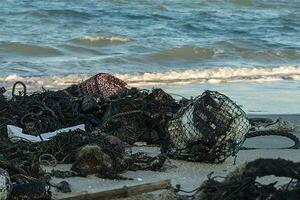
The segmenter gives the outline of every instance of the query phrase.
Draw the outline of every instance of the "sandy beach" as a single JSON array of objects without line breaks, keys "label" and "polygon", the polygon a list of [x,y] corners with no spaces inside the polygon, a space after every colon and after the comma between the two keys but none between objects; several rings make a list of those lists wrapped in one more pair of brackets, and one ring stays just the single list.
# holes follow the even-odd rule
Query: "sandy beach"
[{"label": "sandy beach", "polygon": [[[42,195],[41,199],[59,199],[170,179],[173,187],[180,185],[183,190],[191,191],[200,186],[213,171],[215,176],[223,177],[248,162],[261,158],[280,158],[300,163],[300,145],[296,137],[300,138],[300,0],[281,1],[271,0],[199,0],[167,0],[161,1],[133,0],[129,1],[119,0],[74,0],[32,1],[9,0],[0,2],[0,136],[0,200],[12,198],[16,195],[25,196]],[[282,123],[265,124],[268,128],[248,123],[244,113],[250,118],[270,118],[274,121],[280,118],[294,125],[293,134],[287,133],[286,137],[274,136],[254,137],[258,134],[283,134],[277,130],[269,128]],[[243,187],[249,191],[240,190],[240,181],[227,197],[235,200],[237,191],[247,195],[252,192],[261,199],[268,200],[272,197],[264,194],[279,192],[278,188],[263,187],[252,179],[253,187]],[[165,160],[165,156],[159,156],[160,148],[154,145],[171,143],[167,149],[169,158],[177,153],[185,160],[192,159],[216,163],[228,158],[222,164],[207,164],[167,158],[162,169],[158,171],[128,171],[141,163],[151,169],[157,170]],[[71,172],[71,166],[77,176],[65,179],[52,177],[48,184],[49,172],[56,170]],[[140,141],[149,145],[131,147],[133,152],[147,153],[153,157],[145,162],[145,157],[127,154],[124,149]],[[278,186],[287,183],[289,179],[268,176],[257,180],[263,183],[269,183],[276,180]],[[57,191],[60,181],[68,181],[72,193],[62,193]],[[78,126],[83,128],[52,137],[61,129]],[[97,174],[101,177],[115,177],[125,171],[122,176],[129,178],[122,180],[103,179],[90,174]],[[235,154],[246,136],[245,144],[235,157],[226,157]],[[297,142],[297,149],[287,148],[293,145]],[[293,191],[300,195],[300,186]],[[33,191],[26,189],[28,182]],[[268,166],[255,163],[255,167]],[[282,189],[284,198],[288,191]],[[259,132],[256,128],[269,129]],[[41,186],[41,192],[37,190],[36,185]],[[300,180],[300,175],[292,178]],[[52,192],[46,191],[50,187]]]},{"label": "sandy beach", "polygon": [[[53,197],[57,199],[73,196],[80,194],[92,193],[119,188],[125,186],[130,186],[145,183],[155,182],[160,180],[171,179],[172,185],[180,184],[183,190],[192,190],[200,186],[203,181],[207,180],[207,175],[212,172],[216,175],[224,176],[238,167],[249,161],[252,161],[258,158],[281,158],[291,160],[296,162],[300,162],[299,149],[279,149],[277,148],[288,147],[293,144],[290,140],[282,137],[274,136],[265,136],[263,137],[259,137],[247,139],[244,144],[245,147],[252,147],[261,148],[263,149],[249,150],[240,150],[237,156],[236,163],[234,166],[234,158],[230,157],[223,164],[206,164],[175,160],[169,160],[166,164],[165,168],[161,172],[145,171],[128,171],[122,175],[135,179],[133,180],[113,180],[101,179],[94,176],[90,176],[86,178],[77,177],[62,179],[54,178],[51,182],[56,183],[65,180],[70,183],[72,193],[62,194],[64,193],[58,193],[53,189]],[[275,119],[280,117],[296,125],[300,125],[300,115],[251,115],[248,117],[265,117]],[[133,151],[142,151],[154,155],[159,154],[159,148],[151,147],[133,147]],[[271,175],[261,180],[264,182],[270,182],[276,180]],[[54,169],[66,170],[70,168],[70,165],[60,165]],[[290,179],[283,178],[275,178],[279,180],[278,184],[285,183]],[[300,129],[295,133],[300,139]],[[54,168],[46,167],[47,172]]]}]

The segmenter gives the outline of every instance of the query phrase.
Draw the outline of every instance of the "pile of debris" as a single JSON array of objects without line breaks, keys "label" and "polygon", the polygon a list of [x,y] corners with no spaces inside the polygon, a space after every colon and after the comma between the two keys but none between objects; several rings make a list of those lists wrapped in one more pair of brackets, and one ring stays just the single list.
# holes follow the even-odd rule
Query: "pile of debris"
[{"label": "pile of debris", "polygon": [[[300,163],[296,163],[282,159],[258,159],[248,163],[243,166],[238,168],[227,176],[223,181],[219,181],[209,175],[208,180],[203,183],[194,196],[194,200],[209,200],[226,199],[230,200],[243,199],[282,200],[295,200],[299,199],[300,193]],[[278,177],[284,177],[291,178],[290,182],[282,186],[276,186],[277,181],[265,185],[259,182],[257,178],[271,175]]]},{"label": "pile of debris", "polygon": [[[207,91],[195,98],[189,100],[184,98],[178,101],[161,89],[143,90],[136,88],[128,88],[125,82],[109,74],[100,73],[81,83],[62,90],[35,92],[27,95],[26,86],[21,82],[16,82],[12,91],[12,98],[8,99],[4,94],[6,89],[1,88],[0,95],[0,200],[8,198],[13,199],[51,199],[50,186],[55,187],[63,191],[70,191],[66,182],[54,186],[50,184],[51,177],[63,177],[96,175],[102,178],[119,179],[131,179],[119,175],[128,170],[161,170],[167,157],[192,161],[212,163],[220,163],[230,156],[234,156],[241,148],[246,138],[267,135],[259,130],[251,130],[251,125],[242,109],[226,96],[217,92]],[[137,142],[142,142],[161,146],[161,154],[153,157],[141,152],[133,154],[126,149]],[[56,166],[58,164],[72,164],[71,171],[53,171],[47,174],[40,165]],[[295,141],[294,149],[299,147],[298,139],[288,134],[279,133],[283,136],[289,137]],[[19,84],[23,89],[17,93],[16,89]]]}]

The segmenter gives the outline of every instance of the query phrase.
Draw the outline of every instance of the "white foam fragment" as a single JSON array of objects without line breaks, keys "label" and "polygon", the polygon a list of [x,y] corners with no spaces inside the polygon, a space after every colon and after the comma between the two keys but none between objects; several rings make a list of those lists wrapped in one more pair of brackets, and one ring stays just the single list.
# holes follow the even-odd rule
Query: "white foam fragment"
[{"label": "white foam fragment", "polygon": [[31,142],[39,142],[46,141],[57,135],[61,133],[72,131],[79,129],[85,131],[85,126],[84,124],[80,124],[80,125],[75,126],[61,129],[51,132],[40,134],[40,136],[37,136],[26,134],[23,133],[23,129],[19,127],[12,125],[7,125],[7,130],[8,136],[12,142],[15,142],[23,139],[23,140]]},{"label": "white foam fragment", "polygon": [[81,37],[80,40],[86,40],[92,42],[102,41],[121,42],[128,42],[129,40],[128,38],[119,36],[83,36],[85,37]]}]

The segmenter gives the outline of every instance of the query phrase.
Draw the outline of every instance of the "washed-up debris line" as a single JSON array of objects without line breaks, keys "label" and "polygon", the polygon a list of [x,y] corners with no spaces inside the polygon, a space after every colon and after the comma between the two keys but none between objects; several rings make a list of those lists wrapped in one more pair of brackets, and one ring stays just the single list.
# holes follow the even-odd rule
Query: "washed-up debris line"
[{"label": "washed-up debris line", "polygon": [[[10,199],[51,199],[50,187],[55,187],[61,191],[69,191],[68,184],[64,183],[55,185],[50,184],[51,176],[63,178],[74,176],[86,176],[92,174],[102,178],[121,179],[130,179],[130,177],[123,177],[119,174],[128,170],[161,170],[166,160],[166,155],[172,158],[193,161],[215,163],[223,162],[226,158],[237,153],[246,138],[266,135],[266,133],[256,130],[248,132],[250,125],[242,109],[226,96],[217,92],[207,91],[200,96],[191,100],[185,99],[178,101],[161,89],[145,90],[134,88],[127,88],[125,83],[121,80],[108,74],[100,73],[78,85],[74,85],[63,90],[55,91],[45,90],[28,94],[25,84],[17,81],[13,86],[11,99],[4,95],[5,89],[0,87],[0,200],[5,199],[8,194]],[[143,142],[161,145],[162,154],[152,157],[142,152],[133,154],[126,148],[137,142]],[[39,136],[41,142],[33,142],[20,138],[8,138],[6,125],[12,125],[22,128],[24,134]],[[76,125],[85,124],[85,130],[75,130],[61,133],[45,141],[40,135]],[[58,164],[72,164],[71,171],[54,171],[47,173],[42,169],[42,165],[56,166]],[[299,142],[294,136],[295,144],[292,148],[298,148]],[[293,138],[288,132],[285,137]],[[21,91],[16,91],[18,86],[21,86]],[[283,133],[268,133],[278,135]]]},{"label": "washed-up debris line", "polygon": [[[3,91],[0,96],[1,117],[0,148],[0,168],[7,170],[10,180],[14,185],[10,199],[21,199],[25,197],[29,199],[51,199],[49,176],[85,176],[91,174],[106,178],[131,179],[117,175],[127,170],[160,170],[167,158],[162,155],[151,157],[143,153],[132,154],[126,153],[124,141],[132,144],[137,141],[143,141],[156,143],[164,139],[166,133],[163,125],[181,106],[170,96],[160,89],[153,90],[152,92],[144,90],[122,88],[117,90],[113,89],[109,92],[100,92],[117,80],[107,75],[101,76],[104,80],[110,80],[97,90],[86,90],[78,95],[71,94],[70,89],[55,91],[44,91],[27,94],[26,87],[22,82],[18,82],[14,85],[11,99],[6,98]],[[18,138],[13,138],[13,144],[7,136],[6,125],[14,125],[22,128],[25,134],[36,135],[84,123],[87,131],[78,130],[60,134],[46,141],[34,143]],[[50,173],[46,173],[42,170],[41,165],[48,165],[53,166],[68,163],[72,164],[72,171],[54,171]],[[113,129],[112,125],[117,119],[121,124]],[[18,85],[23,86],[22,90],[17,94],[16,89]],[[140,120],[138,126],[132,122],[137,119]],[[116,137],[107,134],[113,134],[119,136],[123,141]],[[36,184],[40,186],[40,190],[35,189]],[[144,131],[139,129],[144,125]]]},{"label": "washed-up debris line", "polygon": [[18,82],[13,86],[20,84],[25,88],[19,94],[15,94],[13,89],[12,99],[8,100],[2,95],[0,101],[2,110],[1,115],[2,133],[6,134],[5,129],[6,124],[15,125],[22,128],[25,133],[37,135],[55,130],[80,124],[85,124],[87,130],[92,130],[97,127],[103,129],[106,133],[118,136],[121,140],[132,144],[138,141],[144,141],[152,143],[156,143],[163,138],[166,133],[165,125],[179,109],[180,105],[169,95],[159,88],[152,91],[140,90],[136,88],[120,90],[119,94],[110,92],[109,94],[93,93],[77,96],[70,93],[70,88],[58,91],[49,91],[35,92],[29,95],[26,92],[26,86],[22,83]]}]

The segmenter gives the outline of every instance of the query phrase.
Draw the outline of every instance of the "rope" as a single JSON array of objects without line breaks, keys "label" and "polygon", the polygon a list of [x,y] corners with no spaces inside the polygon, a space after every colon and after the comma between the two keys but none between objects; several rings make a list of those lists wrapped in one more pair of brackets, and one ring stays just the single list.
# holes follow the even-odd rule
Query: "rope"
[{"label": "rope", "polygon": [[131,111],[120,113],[117,114],[112,116],[111,119],[113,119],[121,117],[128,115],[140,113],[143,113],[143,111],[139,110],[134,110],[132,111]]},{"label": "rope", "polygon": [[14,97],[19,96],[15,94],[15,90],[17,85],[21,85],[23,88],[23,96],[26,96],[27,90],[26,86],[23,82],[19,81],[15,82],[12,88],[12,97]]},{"label": "rope", "polygon": [[56,158],[56,157],[51,154],[49,154],[45,153],[47,154],[42,154],[39,158],[39,163],[42,165],[55,167],[58,163],[57,159]]},{"label": "rope", "polygon": [[[279,136],[288,138],[294,142],[294,145],[290,147],[280,148],[278,149],[298,149],[300,146],[300,142],[298,137],[293,134],[289,132],[274,130],[269,130],[265,131],[258,131],[248,132],[250,133],[246,134],[246,138],[250,138],[262,136]],[[242,150],[258,149],[260,148],[249,148],[243,147]]]}]

